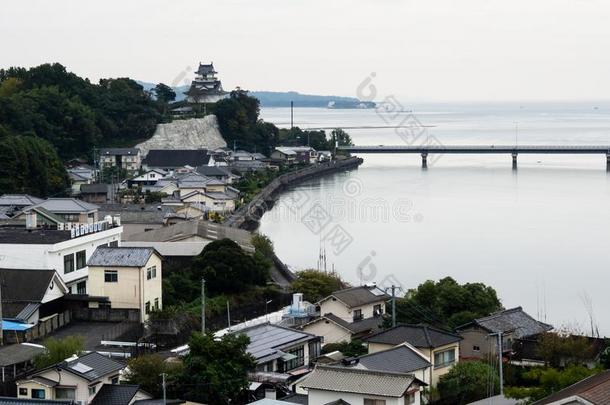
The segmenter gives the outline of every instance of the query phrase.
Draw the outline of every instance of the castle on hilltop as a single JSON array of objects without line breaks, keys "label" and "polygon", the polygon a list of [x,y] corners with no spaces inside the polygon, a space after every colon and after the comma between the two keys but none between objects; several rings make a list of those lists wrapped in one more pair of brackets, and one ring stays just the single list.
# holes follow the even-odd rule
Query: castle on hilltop
[{"label": "castle on hilltop", "polygon": [[192,104],[204,104],[215,103],[220,100],[227,97],[229,93],[224,91],[220,80],[216,76],[217,73],[214,68],[213,63],[207,64],[200,63],[197,71],[195,72],[196,76],[192,82],[188,91],[184,93],[187,96],[186,101]]}]

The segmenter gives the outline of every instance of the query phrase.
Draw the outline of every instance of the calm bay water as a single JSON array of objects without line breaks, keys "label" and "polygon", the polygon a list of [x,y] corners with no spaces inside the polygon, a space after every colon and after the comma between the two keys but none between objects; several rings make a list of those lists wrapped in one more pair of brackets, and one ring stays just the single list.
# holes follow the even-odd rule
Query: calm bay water
[{"label": "calm bay water", "polygon": [[[461,282],[484,282],[496,288],[505,307],[523,306],[527,312],[559,327],[566,325],[590,332],[589,313],[591,309],[601,334],[610,335],[610,293],[610,176],[605,171],[605,156],[519,156],[519,170],[512,172],[510,156],[460,155],[442,156],[426,171],[421,171],[419,155],[361,155],[365,161],[359,169],[302,183],[281,196],[278,204],[262,218],[260,232],[272,238],[278,255],[293,269],[316,268],[321,247],[326,250],[327,269],[333,268],[352,284],[370,280],[385,285],[397,282],[407,290],[426,280],[450,276]],[[441,105],[419,106],[413,113],[423,124],[433,126],[416,143],[429,138],[444,144],[603,144],[610,145],[610,105],[590,104],[577,105],[527,105],[463,106]],[[304,127],[339,126],[377,126],[397,124],[410,113],[378,115],[374,110],[295,109],[295,124]],[[405,144],[393,129],[355,129],[348,131],[356,145]],[[289,109],[262,109],[263,118],[282,126],[289,125]],[[338,230],[345,233],[345,240],[352,240],[337,249],[327,237]],[[322,228],[311,225],[312,212],[327,215]]]}]

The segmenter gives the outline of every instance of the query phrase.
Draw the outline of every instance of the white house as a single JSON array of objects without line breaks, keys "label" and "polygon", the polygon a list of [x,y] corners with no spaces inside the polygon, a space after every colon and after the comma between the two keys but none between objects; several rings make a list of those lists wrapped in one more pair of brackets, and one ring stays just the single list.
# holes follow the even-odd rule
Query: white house
[{"label": "white house", "polygon": [[308,405],[342,404],[359,405],[399,405],[414,404],[419,405],[421,401],[421,388],[426,385],[411,374],[374,371],[364,369],[317,365],[313,372],[303,381],[302,386],[308,393]]},{"label": "white house", "polygon": [[377,316],[381,316],[385,311],[385,303],[390,297],[382,290],[375,286],[367,286],[365,285],[336,291],[316,304],[320,307],[320,315],[332,314],[348,322],[353,322]]},{"label": "white house", "polygon": [[119,384],[119,374],[125,366],[121,363],[94,351],[79,357],[75,356],[65,361],[40,370],[26,379],[17,381],[18,398],[47,399],[72,399],[82,404],[90,404],[104,384]]},{"label": "white house", "polygon": [[118,246],[121,240],[122,226],[109,225],[106,221],[93,224],[80,226],[71,230],[57,230],[14,228],[6,228],[0,229],[0,247],[1,267],[11,269],[56,270],[60,277],[72,294],[86,294],[88,272],[87,261],[98,246]]}]

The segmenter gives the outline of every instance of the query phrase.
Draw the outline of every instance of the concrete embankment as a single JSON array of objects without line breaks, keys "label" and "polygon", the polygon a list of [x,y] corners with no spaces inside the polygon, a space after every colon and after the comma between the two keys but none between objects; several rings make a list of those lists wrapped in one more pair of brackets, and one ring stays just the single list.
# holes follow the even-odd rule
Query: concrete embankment
[{"label": "concrete embankment", "polygon": [[355,168],[362,164],[363,159],[354,157],[347,158],[313,165],[293,172],[287,173],[275,179],[269,184],[248,204],[241,207],[225,221],[224,225],[232,227],[254,230],[258,227],[258,223],[263,214],[272,207],[279,193],[289,187],[302,181],[332,173],[338,172]]}]

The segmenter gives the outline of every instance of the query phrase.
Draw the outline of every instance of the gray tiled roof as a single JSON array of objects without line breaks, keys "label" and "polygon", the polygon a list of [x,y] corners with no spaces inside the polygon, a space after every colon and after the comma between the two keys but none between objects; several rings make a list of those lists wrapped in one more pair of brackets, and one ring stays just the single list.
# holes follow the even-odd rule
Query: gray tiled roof
[{"label": "gray tiled roof", "polygon": [[412,375],[400,373],[392,373],[341,367],[317,365],[313,372],[303,381],[302,386],[304,388],[328,391],[375,395],[390,397],[401,397],[413,383],[415,379]]},{"label": "gray tiled roof", "polygon": [[80,186],[80,190],[81,194],[102,193],[109,193],[111,188],[112,187],[108,184],[98,183],[94,184],[84,184]]},{"label": "gray tiled roof", "polygon": [[[67,362],[63,362],[57,365],[51,367],[57,367],[80,376],[90,381],[92,381],[123,369],[126,365],[103,355],[97,352],[90,352],[74,360]],[[76,365],[79,363],[91,369],[91,370],[84,372],[78,371],[79,366]]]},{"label": "gray tiled roof", "polygon": [[458,335],[425,325],[398,325],[389,329],[380,332],[366,338],[365,341],[372,343],[378,343],[392,345],[397,345],[405,342],[410,344],[415,347],[422,348],[434,348],[461,341],[462,338]]},{"label": "gray tiled roof", "polygon": [[93,266],[128,267],[141,267],[145,266],[152,254],[155,253],[155,249],[150,247],[111,247],[102,246],[97,247],[87,264],[89,266]]},{"label": "gray tiled roof", "polygon": [[324,298],[326,299],[334,297],[344,303],[351,308],[375,302],[385,301],[390,297],[384,293],[376,287],[362,286],[358,286],[333,292],[330,297]]},{"label": "gray tiled roof", "polygon": [[3,285],[3,293],[2,297],[3,309],[3,316],[6,318],[16,318],[30,304],[40,304],[50,283],[55,274],[55,270],[37,270],[15,269],[0,269],[0,280]]},{"label": "gray tiled roof", "polygon": [[388,372],[409,373],[418,370],[425,369],[431,366],[431,363],[414,350],[406,345],[401,345],[396,347],[386,350],[362,356],[358,358],[358,364],[354,367],[364,369]]},{"label": "gray tiled roof", "polygon": [[50,198],[42,202],[33,206],[34,207],[41,207],[53,213],[86,213],[99,210],[99,206],[80,200],[73,198]]},{"label": "gray tiled roof", "polygon": [[139,386],[136,385],[103,384],[91,403],[89,405],[129,405],[139,390]]},{"label": "gray tiled roof", "polygon": [[331,313],[323,314],[323,318],[326,318],[341,326],[355,334],[361,333],[369,331],[375,331],[379,330],[383,322],[383,319],[379,317],[372,317],[364,319],[354,322],[349,322]]},{"label": "gray tiled roof", "polygon": [[0,405],[30,405],[34,404],[47,405],[72,405],[76,403],[72,400],[60,400],[38,399],[15,398],[9,397],[0,397]]},{"label": "gray tiled roof", "polygon": [[[520,338],[535,335],[546,332],[552,329],[552,326],[538,321],[523,311],[521,307],[518,307],[498,312],[486,317],[477,319],[473,322],[479,326],[491,332],[497,333],[498,332],[507,333],[512,332],[516,338]],[[469,325],[465,325],[457,329],[461,329]]]},{"label": "gray tiled roof", "polygon": [[147,205],[129,204],[125,205],[121,204],[105,204],[100,206],[98,215],[101,219],[108,215],[113,216],[120,216],[122,224],[163,224],[165,216],[169,213],[175,212],[175,208],[161,205],[159,204],[145,204]]},{"label": "gray tiled roof", "polygon": [[246,335],[250,338],[250,343],[246,349],[260,364],[270,360],[283,356],[281,349],[294,344],[316,338],[314,335],[300,331],[269,324],[263,324],[240,330],[234,333],[242,333]]},{"label": "gray tiled roof", "polygon": [[37,345],[25,344],[15,344],[11,345],[0,347],[0,367],[3,367],[15,364],[26,362],[31,360],[38,355],[45,352],[45,348]]},{"label": "gray tiled roof", "polygon": [[571,404],[577,402],[564,402],[566,398],[578,397],[582,400],[588,401],[583,403],[598,405],[605,405],[610,404],[610,369],[586,378],[545,398],[534,403],[534,405],[543,405],[550,404],[567,403]]},{"label": "gray tiled roof", "polygon": [[5,194],[0,197],[0,206],[16,206],[23,207],[38,204],[45,200],[26,194]]}]

